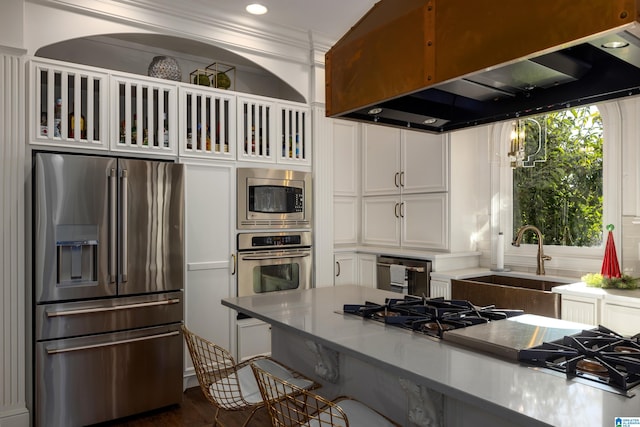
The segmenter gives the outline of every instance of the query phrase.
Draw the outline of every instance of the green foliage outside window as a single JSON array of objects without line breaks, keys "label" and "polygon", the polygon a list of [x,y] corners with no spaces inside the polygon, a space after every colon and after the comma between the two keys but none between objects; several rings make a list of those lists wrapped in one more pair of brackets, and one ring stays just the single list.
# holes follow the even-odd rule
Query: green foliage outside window
[{"label": "green foliage outside window", "polygon": [[[513,218],[514,232],[523,225],[535,225],[543,232],[545,245],[588,247],[601,246],[603,236],[603,130],[602,119],[596,106],[565,110],[531,118],[524,119],[526,134],[525,158],[531,156],[539,160],[525,163],[528,167],[513,168]],[[538,243],[534,233],[525,233],[523,243]],[[547,148],[536,154],[539,138]]]}]

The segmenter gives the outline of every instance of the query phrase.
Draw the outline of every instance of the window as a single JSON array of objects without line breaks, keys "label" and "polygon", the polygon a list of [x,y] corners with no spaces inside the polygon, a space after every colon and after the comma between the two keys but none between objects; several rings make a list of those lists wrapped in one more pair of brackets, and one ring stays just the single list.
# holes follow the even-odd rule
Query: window
[{"label": "window", "polygon": [[[592,126],[587,119],[582,123],[590,126],[574,126],[572,131],[565,133],[566,137],[576,138],[588,130],[599,133],[601,141],[601,154],[599,159],[602,169],[600,176],[602,191],[589,191],[589,196],[600,200],[601,213],[590,212],[582,217],[591,217],[592,224],[599,223],[598,230],[592,230],[590,240],[583,237],[586,224],[573,225],[565,221],[567,228],[562,225],[563,211],[559,209],[557,227],[550,227],[552,214],[536,212],[538,217],[522,216],[522,199],[514,203],[514,170],[511,163],[520,159],[523,163],[522,168],[516,168],[521,177],[515,181],[516,188],[519,182],[546,182],[542,177],[528,176],[546,160],[548,164],[551,154],[551,145],[547,145],[546,157],[542,151],[540,157],[529,159],[530,152],[509,156],[519,146],[509,145],[512,132],[512,122],[501,122],[486,128],[491,142],[491,172],[487,183],[491,189],[490,208],[490,249],[491,263],[495,264],[498,256],[497,245],[499,232],[504,232],[504,264],[510,268],[533,270],[536,265],[537,241],[534,233],[526,232],[521,247],[515,247],[511,245],[516,230],[523,223],[541,227],[544,238],[544,253],[553,258],[545,263],[548,274],[574,277],[601,270],[604,242],[597,243],[606,236],[606,224],[614,224],[614,239],[620,245],[622,241],[622,171],[625,164],[634,169],[635,148],[629,152],[627,160],[623,156],[623,135],[634,128],[637,115],[634,103],[616,101],[547,114],[535,119],[542,125],[542,119],[554,114],[571,122],[579,123],[571,115],[585,109],[600,116],[590,119],[597,126]],[[578,170],[570,174],[553,172],[570,184],[580,176]],[[562,207],[555,196],[540,195],[540,199]],[[527,167],[537,158],[536,167]],[[531,130],[531,137],[537,135],[535,131]],[[577,243],[577,236],[585,243]],[[533,199],[532,193],[528,193],[528,198]],[[530,126],[537,126],[533,121]],[[532,223],[539,220],[540,224]]]},{"label": "window", "polygon": [[[597,107],[592,106],[565,110],[519,120],[513,133],[510,152],[512,167],[512,217],[513,233],[522,226],[528,224],[537,226],[544,236],[544,245],[579,247],[598,247],[602,245],[603,227],[603,121]],[[523,243],[537,243],[536,233],[525,233]]]}]

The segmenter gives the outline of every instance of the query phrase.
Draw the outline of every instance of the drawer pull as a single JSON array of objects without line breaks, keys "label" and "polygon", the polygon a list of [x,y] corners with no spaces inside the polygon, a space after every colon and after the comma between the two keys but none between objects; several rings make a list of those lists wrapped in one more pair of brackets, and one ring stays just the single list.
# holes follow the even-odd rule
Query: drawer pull
[{"label": "drawer pull", "polygon": [[143,341],[179,335],[181,333],[178,331],[174,331],[166,333],[123,340],[106,342],[102,343],[89,345],[57,349],[47,349],[47,354],[52,355],[76,351],[107,347]]},{"label": "drawer pull", "polygon": [[175,304],[180,302],[180,298],[175,298],[171,299],[159,301],[139,303],[106,307],[93,308],[58,311],[46,311],[47,317],[56,317],[76,315],[106,312],[149,307]]}]

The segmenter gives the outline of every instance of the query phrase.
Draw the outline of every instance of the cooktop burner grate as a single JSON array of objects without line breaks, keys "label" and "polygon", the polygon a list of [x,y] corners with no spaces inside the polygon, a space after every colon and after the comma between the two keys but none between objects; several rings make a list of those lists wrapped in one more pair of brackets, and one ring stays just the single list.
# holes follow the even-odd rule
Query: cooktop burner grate
[{"label": "cooktop burner grate", "polygon": [[384,304],[369,302],[362,304],[344,304],[343,312],[357,315],[361,317],[412,330],[433,337],[442,338],[445,331],[485,323],[494,320],[499,320],[516,315],[523,314],[522,310],[513,310],[497,309],[493,306],[485,307],[477,307],[467,301],[461,300],[449,300],[442,298],[434,298],[418,297],[408,295],[401,299],[393,298],[386,299]]},{"label": "cooktop burner grate", "polygon": [[629,391],[640,384],[640,346],[637,336],[630,338],[626,338],[602,326],[591,330],[584,330],[579,334],[565,337],[559,340],[528,349],[520,350],[519,355],[519,360],[526,363],[564,373],[567,378],[581,378],[607,387],[610,391],[619,392],[630,397],[635,395]]}]

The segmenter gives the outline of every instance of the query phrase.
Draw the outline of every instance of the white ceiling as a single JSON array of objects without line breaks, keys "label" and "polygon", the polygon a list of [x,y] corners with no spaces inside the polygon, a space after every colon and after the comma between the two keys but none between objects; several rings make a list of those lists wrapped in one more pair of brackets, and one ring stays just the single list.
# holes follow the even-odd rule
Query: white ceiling
[{"label": "white ceiling", "polygon": [[[257,27],[266,25],[301,31],[305,34],[311,32],[315,38],[329,42],[331,45],[345,34],[378,0],[181,0],[179,4],[180,10],[199,11],[203,16],[215,11],[237,18],[233,21],[248,23],[254,22]],[[259,16],[250,15],[245,9],[246,5],[257,2],[263,4],[268,8],[267,14]],[[175,0],[155,0],[156,5],[175,5]],[[147,3],[148,0],[131,0],[131,3]]]}]

